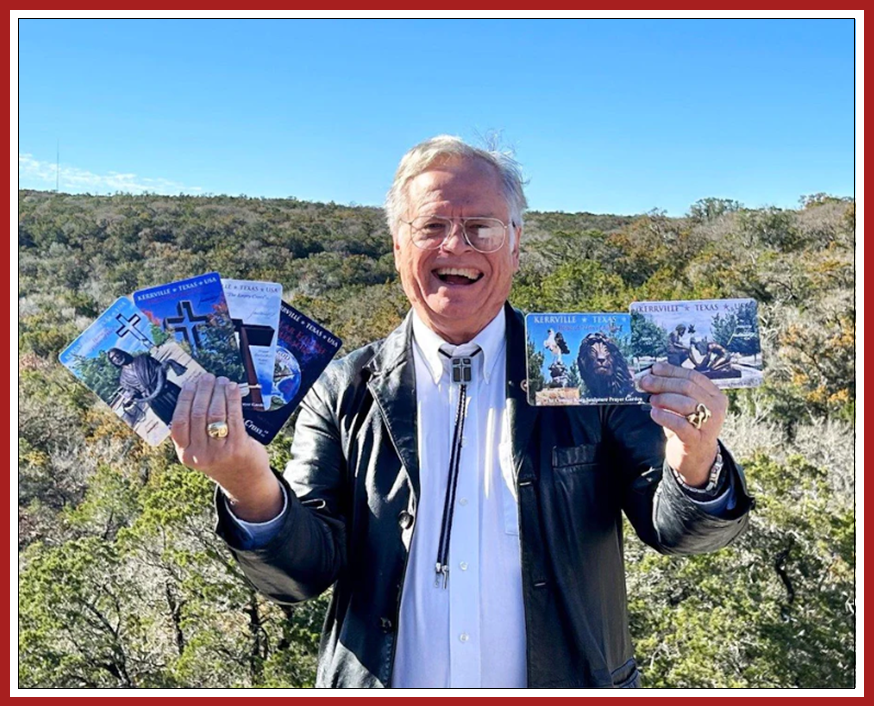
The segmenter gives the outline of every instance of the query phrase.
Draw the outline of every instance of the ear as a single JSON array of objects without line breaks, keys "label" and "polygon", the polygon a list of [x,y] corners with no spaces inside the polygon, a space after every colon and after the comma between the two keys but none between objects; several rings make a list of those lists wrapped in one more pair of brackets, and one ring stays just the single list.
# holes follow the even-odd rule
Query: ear
[{"label": "ear", "polygon": [[520,244],[523,230],[521,226],[515,228],[515,237],[513,246],[511,250],[511,256],[514,272],[518,270],[519,266],[519,262]]},{"label": "ear", "polygon": [[394,262],[396,271],[400,272],[400,256],[401,248],[399,238],[396,231],[392,233],[393,249]]}]

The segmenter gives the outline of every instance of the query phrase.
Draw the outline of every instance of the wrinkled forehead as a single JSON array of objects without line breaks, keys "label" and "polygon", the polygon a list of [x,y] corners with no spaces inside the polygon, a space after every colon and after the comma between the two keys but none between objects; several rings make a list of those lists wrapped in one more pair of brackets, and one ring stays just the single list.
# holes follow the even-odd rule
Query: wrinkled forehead
[{"label": "wrinkled forehead", "polygon": [[507,217],[507,204],[502,191],[500,178],[496,169],[485,161],[476,159],[453,159],[434,164],[411,179],[406,188],[406,203],[408,216],[430,213],[456,216],[469,215]]}]

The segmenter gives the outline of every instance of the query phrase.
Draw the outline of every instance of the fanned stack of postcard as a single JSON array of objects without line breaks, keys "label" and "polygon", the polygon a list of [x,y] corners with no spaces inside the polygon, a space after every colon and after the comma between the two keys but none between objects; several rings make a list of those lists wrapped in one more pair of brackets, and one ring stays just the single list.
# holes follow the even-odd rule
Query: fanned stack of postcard
[{"label": "fanned stack of postcard", "polygon": [[656,362],[661,361],[703,374],[719,388],[755,387],[763,382],[763,364],[756,301],[752,299],[704,300],[639,302],[631,304],[629,313],[530,313],[526,317],[527,363],[527,390],[529,403],[535,406],[621,404],[643,404],[649,398],[639,390],[638,382]]},{"label": "fanned stack of postcard", "polygon": [[149,444],[158,445],[167,437],[182,384],[207,372],[239,383],[243,396],[243,411],[247,432],[263,444],[271,442],[341,346],[339,338],[283,302],[281,284],[221,278],[214,272],[134,292],[132,302],[122,296],[59,355],[60,362],[105,402],[126,423]]}]

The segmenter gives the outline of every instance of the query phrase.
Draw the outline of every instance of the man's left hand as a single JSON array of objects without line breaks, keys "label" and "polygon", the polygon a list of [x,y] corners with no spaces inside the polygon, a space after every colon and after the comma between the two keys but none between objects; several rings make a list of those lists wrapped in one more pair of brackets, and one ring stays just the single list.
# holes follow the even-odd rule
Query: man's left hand
[{"label": "man's left hand", "polygon": [[[678,472],[690,487],[703,487],[708,483],[710,469],[715,459],[718,447],[717,440],[725,419],[728,403],[727,397],[711,380],[697,371],[657,361],[640,382],[641,389],[652,394],[650,399],[652,419],[663,427],[667,439],[666,458],[670,466]],[[702,403],[712,414],[698,429],[687,419],[687,415],[694,414]]]}]

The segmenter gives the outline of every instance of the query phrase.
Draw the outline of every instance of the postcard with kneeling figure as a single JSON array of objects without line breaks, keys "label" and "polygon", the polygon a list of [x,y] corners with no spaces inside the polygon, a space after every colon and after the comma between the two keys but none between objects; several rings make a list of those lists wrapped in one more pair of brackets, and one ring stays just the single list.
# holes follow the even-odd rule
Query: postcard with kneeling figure
[{"label": "postcard with kneeling figure", "polygon": [[169,427],[182,385],[189,380],[195,380],[206,371],[167,334],[154,324],[126,298],[120,298],[59,355],[59,361],[111,408],[113,412],[149,444],[158,445],[170,435]]},{"label": "postcard with kneeling figure", "polygon": [[612,404],[642,404],[645,398],[635,387],[630,366],[631,340],[630,315],[619,313],[530,313],[526,317],[527,369],[527,390],[529,403],[536,406],[557,406]]},{"label": "postcard with kneeling figure", "polygon": [[643,376],[657,360],[702,373],[721,388],[755,387],[763,382],[763,364],[756,301],[752,299],[723,299],[718,300],[668,301],[638,302],[631,304],[632,328],[632,354],[636,380]]}]

